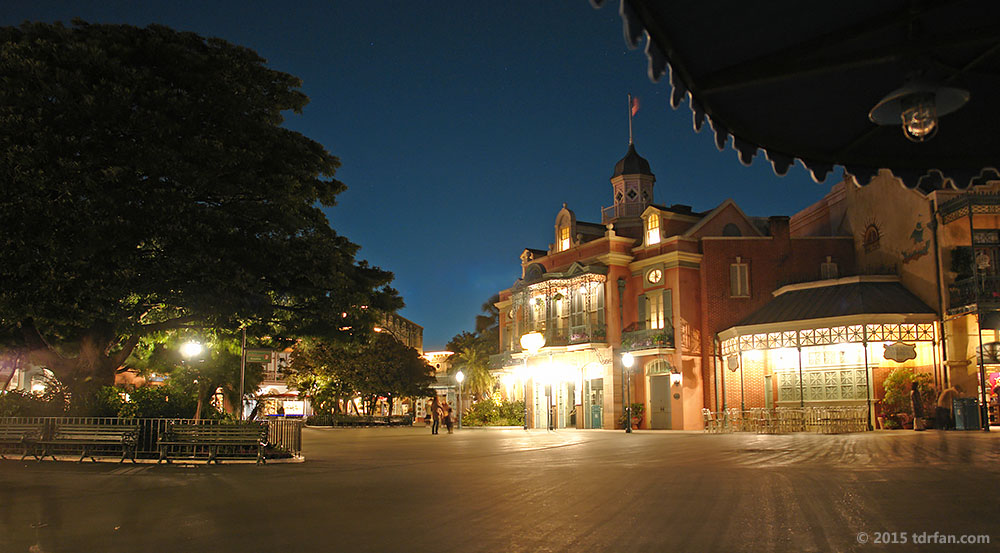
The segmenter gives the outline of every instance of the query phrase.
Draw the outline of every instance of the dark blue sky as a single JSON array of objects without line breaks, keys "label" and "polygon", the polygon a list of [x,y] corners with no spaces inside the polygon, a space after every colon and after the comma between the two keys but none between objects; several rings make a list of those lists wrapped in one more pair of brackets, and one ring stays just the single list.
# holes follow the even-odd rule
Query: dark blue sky
[{"label": "dark blue sky", "polygon": [[749,215],[791,214],[822,197],[839,173],[816,185],[799,164],[785,178],[776,177],[761,154],[749,168],[741,165],[730,145],[719,153],[708,128],[695,135],[687,103],[675,112],[668,105],[669,85],[648,80],[644,52],[626,48],[616,2],[596,11],[584,0],[390,2],[333,0],[309,2],[136,1],[71,2],[9,0],[0,4],[0,25],[14,25],[26,20],[67,21],[74,17],[100,23],[159,24],[221,38],[257,50],[273,68],[299,76],[311,101],[302,115],[289,115],[286,125],[324,144],[343,164],[336,176],[350,187],[328,213],[332,227],[362,247],[358,256],[395,273],[396,283],[408,306],[400,313],[424,327],[425,349],[439,349],[460,330],[471,330],[482,302],[520,277],[519,255],[525,246],[544,249],[553,241],[554,216],[565,201],[580,220],[600,222],[600,208],[612,203],[609,176],[627,148],[626,94],[639,96],[642,106],[634,121],[635,144],[657,175],[655,202],[663,204],[683,203],[705,211],[732,197]]}]

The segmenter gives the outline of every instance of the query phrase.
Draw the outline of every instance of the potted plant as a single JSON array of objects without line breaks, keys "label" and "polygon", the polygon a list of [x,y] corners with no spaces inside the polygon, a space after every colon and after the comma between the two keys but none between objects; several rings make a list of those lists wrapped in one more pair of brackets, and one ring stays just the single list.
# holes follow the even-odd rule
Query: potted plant
[{"label": "potted plant", "polygon": [[[638,429],[641,424],[645,407],[643,403],[631,403],[632,427],[634,429]],[[619,419],[619,423],[624,427],[627,413],[623,413]]]}]

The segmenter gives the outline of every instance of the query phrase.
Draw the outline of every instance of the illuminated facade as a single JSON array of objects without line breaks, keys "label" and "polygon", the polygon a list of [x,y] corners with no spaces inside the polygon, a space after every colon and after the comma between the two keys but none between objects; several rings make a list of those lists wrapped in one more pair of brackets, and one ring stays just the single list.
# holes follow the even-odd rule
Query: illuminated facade
[{"label": "illuminated facade", "polygon": [[[772,291],[789,282],[813,281],[839,271],[853,271],[853,240],[842,237],[790,237],[788,217],[750,218],[731,199],[704,213],[683,205],[664,206],[653,203],[654,176],[647,161],[630,145],[625,157],[617,163],[611,178],[613,205],[602,210],[601,224],[579,221],[565,203],[556,216],[552,244],[546,249],[524,249],[521,255],[521,276],[510,289],[500,291],[500,353],[492,361],[507,397],[528,397],[528,425],[533,428],[623,428],[623,406],[630,402],[643,405],[642,429],[701,429],[701,408],[718,406],[723,401],[717,335],[768,303]],[[522,348],[520,338],[531,331],[543,334],[546,343],[536,353]],[[621,360],[623,352],[631,352],[636,361],[626,377]]]},{"label": "illuminated facade", "polygon": [[951,189],[924,191],[905,188],[888,172],[882,171],[868,186],[858,187],[850,180],[836,184],[824,198],[792,218],[793,233],[803,235],[837,232],[854,237],[858,266],[871,272],[882,271],[899,275],[901,283],[941,316],[935,323],[937,363],[932,369],[936,387],[940,389],[950,385],[960,386],[967,396],[977,395],[981,403],[996,403],[988,394],[1000,375],[1000,251],[1000,183],[979,178],[967,192]]}]

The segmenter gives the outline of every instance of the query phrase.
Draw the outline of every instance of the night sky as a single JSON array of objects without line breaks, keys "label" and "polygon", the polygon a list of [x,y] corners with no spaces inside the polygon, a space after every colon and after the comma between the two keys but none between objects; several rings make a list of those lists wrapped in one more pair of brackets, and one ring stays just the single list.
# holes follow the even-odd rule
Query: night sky
[{"label": "night sky", "polygon": [[600,208],[612,204],[609,176],[628,146],[626,94],[630,92],[640,98],[641,108],[634,121],[635,145],[657,176],[655,203],[690,205],[703,212],[732,197],[749,216],[789,215],[819,199],[839,177],[838,171],[817,185],[799,164],[785,177],[776,177],[761,153],[750,168],[740,164],[730,144],[719,153],[708,128],[695,135],[686,102],[675,112],[668,105],[669,85],[648,80],[643,50],[626,48],[616,1],[597,11],[585,0],[391,2],[334,0],[310,2],[135,1],[68,2],[9,0],[0,4],[0,25],[15,25],[27,20],[68,22],[75,16],[94,23],[159,24],[221,38],[256,50],[272,68],[299,76],[311,101],[302,115],[289,114],[285,124],[319,142],[343,162],[336,176],[350,187],[327,212],[333,228],[361,246],[359,257],[396,274],[395,284],[407,304],[400,314],[423,326],[425,350],[441,349],[460,330],[472,330],[481,303],[520,276],[519,254],[526,247],[545,249],[553,240],[554,218],[565,201],[581,221],[600,222]]}]

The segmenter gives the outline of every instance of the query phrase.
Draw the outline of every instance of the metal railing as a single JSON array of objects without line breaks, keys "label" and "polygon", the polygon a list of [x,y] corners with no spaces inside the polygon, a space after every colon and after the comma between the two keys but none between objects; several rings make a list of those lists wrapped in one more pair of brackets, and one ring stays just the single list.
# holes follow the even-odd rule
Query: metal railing
[{"label": "metal railing", "polygon": [[1000,276],[980,276],[978,280],[974,277],[957,280],[949,286],[949,307],[953,309],[974,304],[978,301],[987,302],[1000,302]]},{"label": "metal railing", "polygon": [[760,434],[803,432],[830,434],[840,433],[863,432],[868,430],[868,408],[864,405],[858,406],[837,406],[797,408],[789,407],[779,407],[774,409],[756,408],[742,410],[733,408],[718,412],[702,409],[706,432],[716,433],[737,432],[752,432]]},{"label": "metal railing", "polygon": [[[41,424],[48,428],[62,424],[113,425],[129,424],[138,426],[136,453],[137,458],[158,458],[157,440],[170,423],[183,424],[199,424],[203,425],[236,424],[231,421],[186,419],[180,418],[143,418],[131,419],[115,417],[1,417],[0,426],[7,424]],[[268,446],[294,456],[301,455],[302,421],[293,419],[268,420],[259,422],[268,427]]]},{"label": "metal railing", "polygon": [[602,224],[606,224],[615,219],[621,217],[639,217],[649,204],[645,203],[637,204],[631,203],[626,204],[620,204],[602,208]]},{"label": "metal railing", "polygon": [[665,328],[663,329],[649,329],[625,332],[622,333],[622,347],[627,351],[635,351],[654,348],[672,348],[674,344],[673,328]]}]

